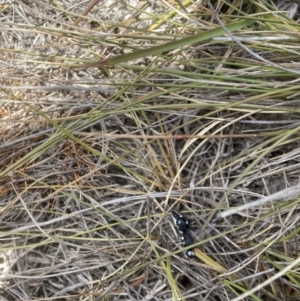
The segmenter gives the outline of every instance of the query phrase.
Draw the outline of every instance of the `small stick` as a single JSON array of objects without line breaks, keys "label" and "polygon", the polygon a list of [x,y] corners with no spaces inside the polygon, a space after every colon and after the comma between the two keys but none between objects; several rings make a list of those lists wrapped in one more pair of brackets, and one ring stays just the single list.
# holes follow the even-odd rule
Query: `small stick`
[{"label": "small stick", "polygon": [[[84,15],[85,17],[89,12],[100,0],[93,0],[90,4],[84,11],[81,15],[82,16],[79,16],[73,24],[75,26],[77,26],[82,20]],[[58,41],[58,40],[64,36],[64,34],[63,34],[59,36],[52,42],[54,43]]]}]

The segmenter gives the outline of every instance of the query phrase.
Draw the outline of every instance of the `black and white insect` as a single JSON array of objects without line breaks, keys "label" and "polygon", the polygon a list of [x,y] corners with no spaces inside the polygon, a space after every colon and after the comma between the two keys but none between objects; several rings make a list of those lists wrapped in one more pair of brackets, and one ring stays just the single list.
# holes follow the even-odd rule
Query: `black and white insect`
[{"label": "black and white insect", "polygon": [[[184,247],[190,246],[194,243],[194,239],[190,233],[189,222],[183,215],[178,212],[174,210],[173,209],[172,214],[174,225],[177,231],[181,238],[181,245]],[[195,257],[195,253],[194,253],[193,249],[189,249],[184,252],[184,256],[188,259],[191,259]]]},{"label": "black and white insect", "polygon": [[[181,237],[181,244],[184,248],[185,247],[192,245],[194,242],[194,240],[190,233],[188,232],[189,233],[184,233]],[[188,259],[191,259],[195,257],[195,255],[193,249],[189,249],[184,252],[184,256]]]},{"label": "black and white insect", "polygon": [[181,235],[185,233],[189,232],[189,223],[187,219],[181,214],[178,212],[174,210],[172,212],[173,221],[177,231],[179,235]]},{"label": "black and white insect", "polygon": [[195,254],[193,250],[191,249],[187,250],[185,253],[184,251],[184,255],[187,259],[191,259],[195,258]]}]

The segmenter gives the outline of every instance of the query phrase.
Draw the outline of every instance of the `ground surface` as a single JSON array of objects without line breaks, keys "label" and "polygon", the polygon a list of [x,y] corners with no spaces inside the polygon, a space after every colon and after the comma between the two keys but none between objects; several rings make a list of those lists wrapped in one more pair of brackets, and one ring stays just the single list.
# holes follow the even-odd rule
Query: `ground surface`
[{"label": "ground surface", "polygon": [[[57,1],[16,1],[0,2],[1,39],[0,44],[1,73],[0,80],[0,237],[0,300],[235,300],[300,300],[299,261],[299,162],[300,158],[299,59],[299,4],[295,1],[211,1],[212,7],[205,1]],[[196,258],[189,260],[183,258],[178,235],[172,223],[171,212],[173,208],[184,213],[190,224]],[[249,206],[224,217],[218,214],[242,205]],[[234,38],[224,34],[224,24],[234,33]],[[191,36],[196,37],[194,41],[184,39]]]}]

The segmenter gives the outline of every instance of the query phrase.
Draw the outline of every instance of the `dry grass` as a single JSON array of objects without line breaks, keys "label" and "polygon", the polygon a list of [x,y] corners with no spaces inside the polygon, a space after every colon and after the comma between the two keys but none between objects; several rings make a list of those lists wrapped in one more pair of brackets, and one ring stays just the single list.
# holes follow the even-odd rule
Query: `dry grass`
[{"label": "dry grass", "polygon": [[[198,300],[207,301],[270,300],[291,301],[300,299],[299,254],[299,191],[300,125],[298,96],[300,92],[298,3],[291,1],[227,1],[212,1],[212,6],[206,1],[94,1],[78,3],[74,1],[17,1],[0,4],[1,20],[0,134],[0,199],[2,272],[0,276],[0,300]],[[189,218],[194,235],[196,259],[189,261],[180,257],[183,252],[170,218],[171,208],[177,208]],[[222,218],[219,213],[245,204],[248,207]],[[223,35],[227,27],[234,36]],[[262,198],[259,204],[251,203]]]}]

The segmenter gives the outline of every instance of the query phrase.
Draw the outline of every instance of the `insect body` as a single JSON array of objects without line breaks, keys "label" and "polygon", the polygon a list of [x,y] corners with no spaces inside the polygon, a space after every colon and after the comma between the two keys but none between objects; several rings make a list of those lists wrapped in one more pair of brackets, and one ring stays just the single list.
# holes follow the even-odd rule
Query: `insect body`
[{"label": "insect body", "polygon": [[174,210],[172,212],[173,221],[177,231],[180,235],[184,233],[189,232],[189,223],[187,219],[181,214],[178,212]]},{"label": "insect body", "polygon": [[[194,240],[190,233],[188,232],[189,233],[184,233],[181,237],[181,242],[182,246],[186,247],[187,246],[192,245],[194,242]],[[187,259],[191,259],[195,257],[195,255],[193,249],[189,249],[185,251],[184,255]]]},{"label": "insect body", "polygon": [[187,250],[184,254],[184,255],[187,259],[191,259],[195,258],[195,254],[193,250],[191,249]]},{"label": "insect body", "polygon": [[[185,247],[186,247],[193,244],[194,240],[191,234],[190,233],[189,223],[187,219],[181,214],[173,209],[172,213],[173,221],[177,231],[181,238],[181,245]],[[195,255],[193,249],[189,249],[185,251],[184,255],[187,259],[191,259],[195,257]]]},{"label": "insect body", "polygon": [[185,247],[193,244],[194,242],[194,240],[190,233],[186,233],[182,235],[181,238],[181,245]]}]

